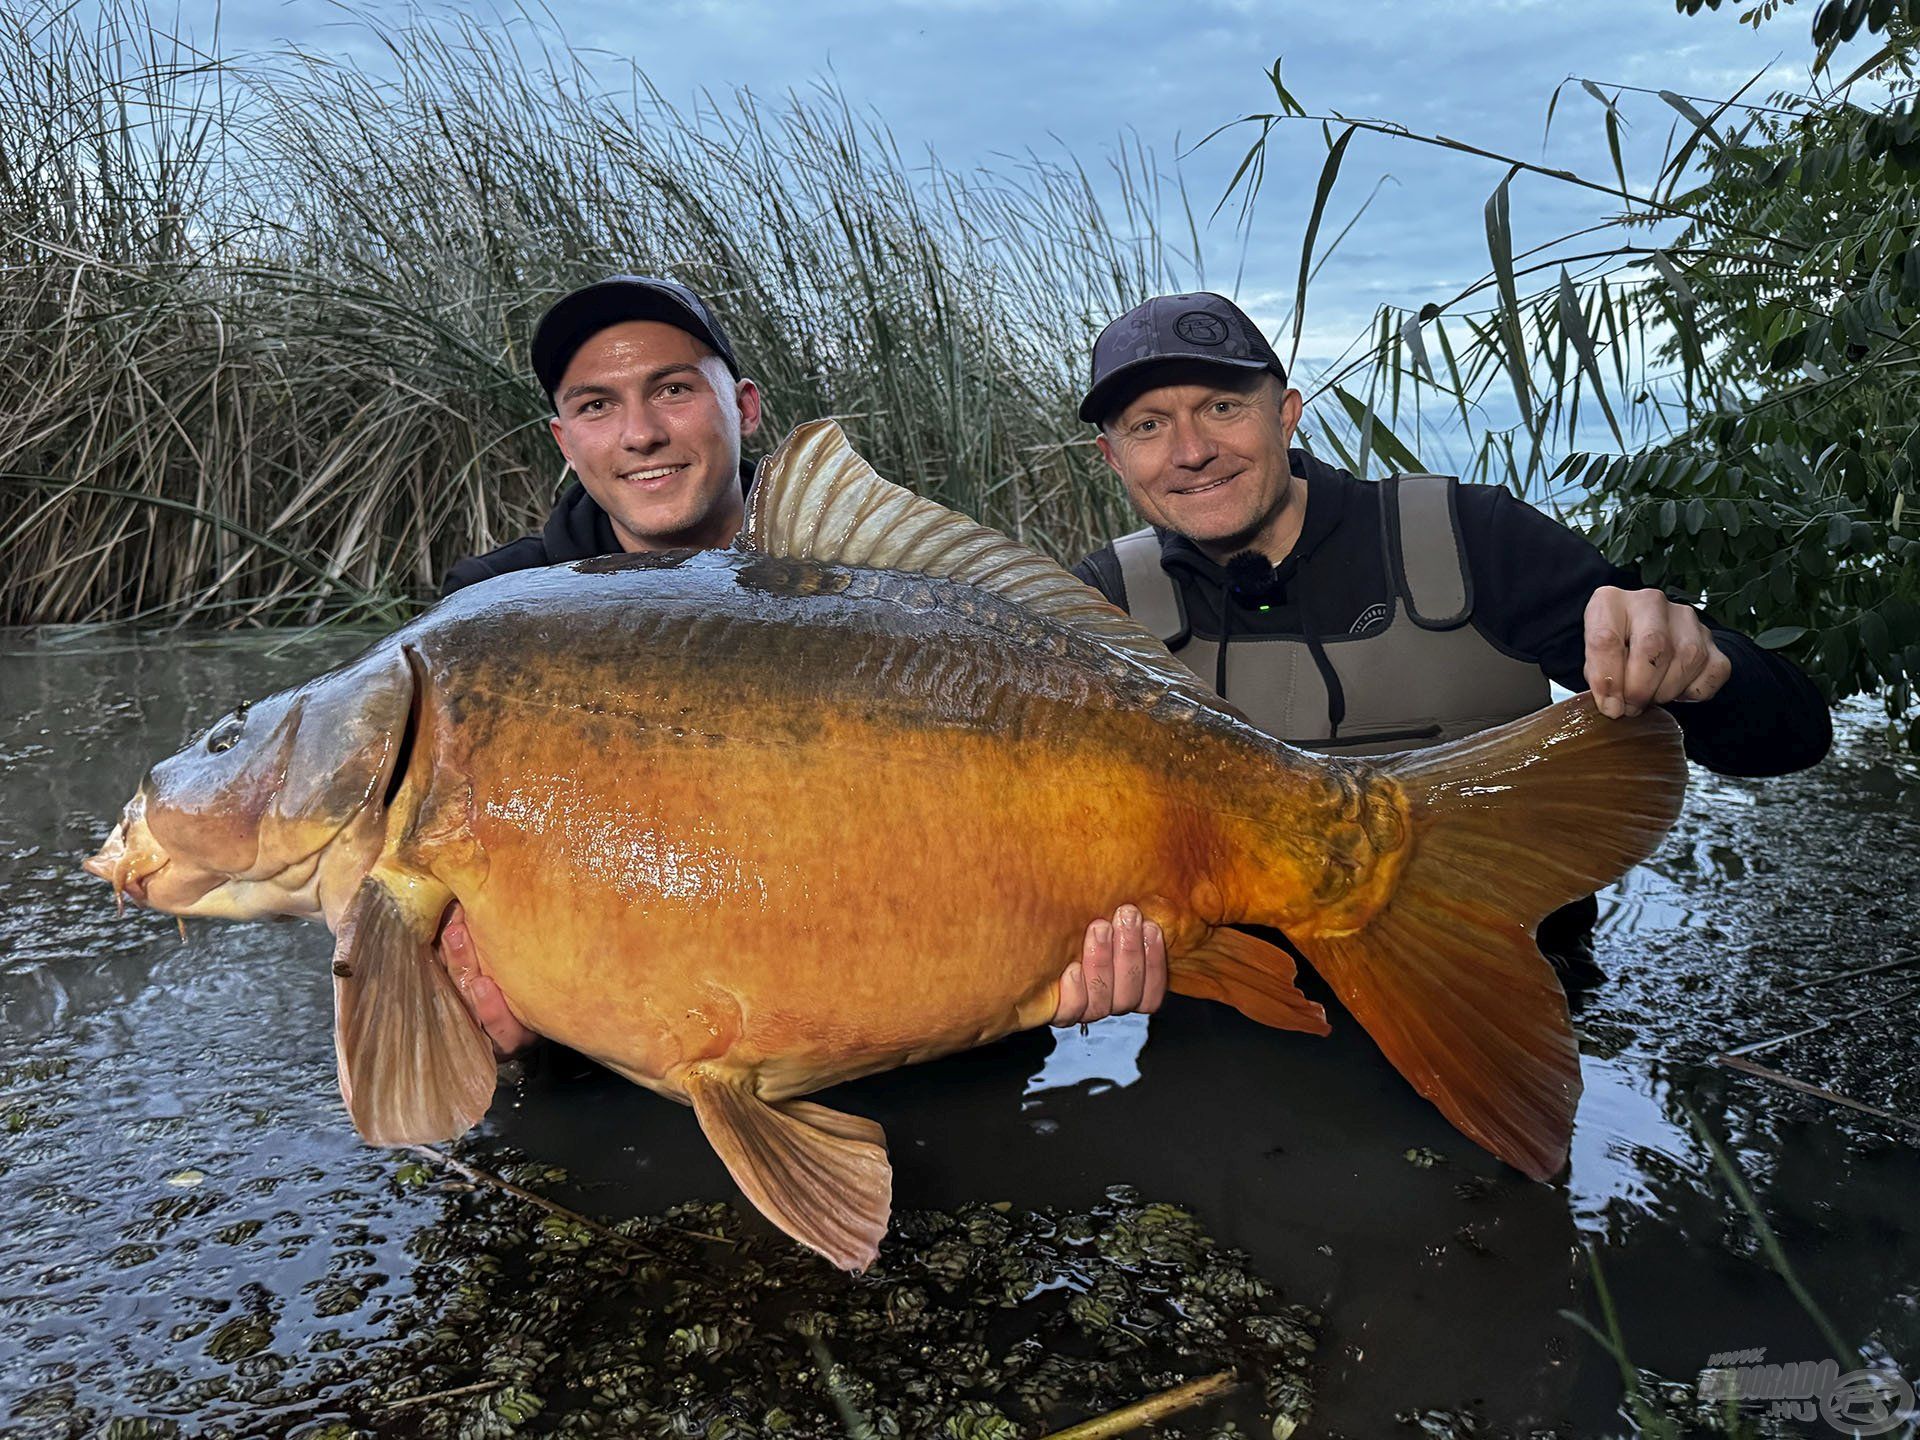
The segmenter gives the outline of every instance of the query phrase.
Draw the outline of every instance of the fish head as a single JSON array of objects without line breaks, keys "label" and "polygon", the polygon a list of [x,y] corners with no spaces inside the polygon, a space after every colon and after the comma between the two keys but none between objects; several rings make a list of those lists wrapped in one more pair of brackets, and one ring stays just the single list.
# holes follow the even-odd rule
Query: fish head
[{"label": "fish head", "polygon": [[88,872],[111,882],[120,898],[169,914],[245,918],[269,915],[332,916],[377,857],[384,841],[388,806],[403,774],[417,716],[415,673],[407,650],[385,643],[346,667],[225,714],[184,749],[152,766],[102,848],[83,864]]}]

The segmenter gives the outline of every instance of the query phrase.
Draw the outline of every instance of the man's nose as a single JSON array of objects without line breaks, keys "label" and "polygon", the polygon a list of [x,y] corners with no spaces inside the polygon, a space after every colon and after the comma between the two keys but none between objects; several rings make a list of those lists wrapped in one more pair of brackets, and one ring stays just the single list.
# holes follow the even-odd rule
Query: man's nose
[{"label": "man's nose", "polygon": [[624,423],[621,438],[624,447],[635,451],[649,451],[664,445],[669,437],[667,429],[653,406],[644,403],[627,407],[623,413]]},{"label": "man's nose", "polygon": [[1201,469],[1217,455],[1217,447],[1203,427],[1189,420],[1177,418],[1172,421],[1172,439],[1171,456],[1174,463],[1182,468]]}]

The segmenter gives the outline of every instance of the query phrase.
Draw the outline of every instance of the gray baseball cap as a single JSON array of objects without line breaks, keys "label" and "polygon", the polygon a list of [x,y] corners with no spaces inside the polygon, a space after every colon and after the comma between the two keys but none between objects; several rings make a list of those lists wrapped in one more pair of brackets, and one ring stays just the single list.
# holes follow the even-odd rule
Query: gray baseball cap
[{"label": "gray baseball cap", "polygon": [[1145,368],[1171,360],[1199,361],[1248,370],[1267,370],[1286,383],[1286,370],[1258,327],[1229,299],[1209,292],[1154,297],[1112,322],[1101,332],[1093,348],[1090,387],[1077,412],[1082,421],[1098,424],[1117,407],[1119,401]]},{"label": "gray baseball cap", "polygon": [[531,347],[531,364],[543,388],[552,397],[573,356],[587,340],[608,326],[630,320],[658,320],[693,335],[717,354],[737,380],[741,369],[726,335],[703,298],[673,280],[649,276],[617,275],[566,294],[551,306],[536,325]]}]

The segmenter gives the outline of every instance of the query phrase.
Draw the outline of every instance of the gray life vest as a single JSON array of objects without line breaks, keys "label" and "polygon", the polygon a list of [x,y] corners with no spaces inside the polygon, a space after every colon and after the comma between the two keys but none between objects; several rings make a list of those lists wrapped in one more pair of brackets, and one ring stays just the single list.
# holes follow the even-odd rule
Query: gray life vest
[{"label": "gray life vest", "polygon": [[[1236,633],[1228,644],[1223,695],[1261,729],[1295,746],[1341,754],[1380,754],[1458,738],[1531,712],[1549,703],[1549,684],[1537,665],[1502,652],[1473,626],[1470,578],[1458,530],[1453,476],[1411,475],[1387,479],[1379,487],[1386,568],[1393,586],[1387,626],[1359,635],[1321,636],[1321,647],[1344,692],[1345,714],[1334,734],[1327,685],[1302,637]],[[1131,614],[1209,685],[1215,684],[1220,642],[1193,637],[1178,584],[1161,565],[1161,542],[1150,527],[1113,541]]]}]

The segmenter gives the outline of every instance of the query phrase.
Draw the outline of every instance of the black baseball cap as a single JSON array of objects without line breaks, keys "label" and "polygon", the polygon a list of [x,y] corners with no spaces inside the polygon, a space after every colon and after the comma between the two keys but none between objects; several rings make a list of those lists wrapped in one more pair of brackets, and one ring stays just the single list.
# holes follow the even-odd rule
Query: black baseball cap
[{"label": "black baseball cap", "polygon": [[702,341],[720,357],[737,380],[741,369],[724,331],[704,300],[682,284],[661,277],[618,275],[568,293],[550,307],[535,327],[531,350],[532,367],[543,388],[552,397],[572,357],[589,338],[613,324],[636,320],[652,320],[672,325]]},{"label": "black baseball cap", "polygon": [[1233,302],[1217,294],[1205,292],[1154,297],[1112,322],[1099,335],[1093,349],[1090,387],[1077,412],[1081,421],[1097,424],[1112,412],[1141,370],[1169,360],[1203,361],[1242,369],[1271,371],[1285,384],[1287,371],[1260,330]]}]

